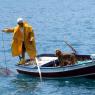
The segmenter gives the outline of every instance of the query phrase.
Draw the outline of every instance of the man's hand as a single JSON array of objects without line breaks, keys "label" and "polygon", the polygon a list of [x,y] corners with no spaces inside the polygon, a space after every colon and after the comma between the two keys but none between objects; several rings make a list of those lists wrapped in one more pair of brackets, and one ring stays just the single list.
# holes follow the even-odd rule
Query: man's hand
[{"label": "man's hand", "polygon": [[32,36],[29,42],[32,43],[34,38]]},{"label": "man's hand", "polygon": [[8,30],[8,28],[6,28],[1,31],[3,32],[7,32]]}]

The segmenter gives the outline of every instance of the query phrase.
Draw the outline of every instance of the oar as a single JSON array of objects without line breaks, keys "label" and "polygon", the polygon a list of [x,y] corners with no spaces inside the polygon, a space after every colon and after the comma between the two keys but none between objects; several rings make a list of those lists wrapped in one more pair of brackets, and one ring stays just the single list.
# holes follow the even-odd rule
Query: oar
[{"label": "oar", "polygon": [[66,43],[66,45],[70,47],[75,54],[77,54],[77,51],[71,46],[73,45],[70,45],[66,40],[62,40]]},{"label": "oar", "polygon": [[42,80],[42,76],[41,71],[39,65],[38,60],[39,59],[35,58],[37,65],[40,78],[41,82]]}]

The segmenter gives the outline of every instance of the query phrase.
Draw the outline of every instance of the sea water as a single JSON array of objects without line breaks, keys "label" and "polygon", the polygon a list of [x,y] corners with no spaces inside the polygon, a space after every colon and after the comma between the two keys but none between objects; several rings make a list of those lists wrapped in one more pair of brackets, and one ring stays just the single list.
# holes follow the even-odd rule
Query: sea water
[{"label": "sea water", "polygon": [[[47,53],[55,53],[56,48],[57,49],[61,49],[63,51],[71,51],[69,47],[64,43],[64,39],[74,47],[79,54],[91,54],[95,53],[95,0],[17,0],[0,0],[0,31],[4,28],[11,27],[15,27],[13,26],[17,25],[16,18],[20,17],[24,18],[32,26],[35,33],[36,44],[37,48],[37,52],[38,54]],[[11,71],[10,75],[6,75],[2,73],[0,75],[0,95],[95,95],[95,80],[88,79],[84,78],[78,78],[66,79],[62,78],[52,79],[45,79],[43,77],[41,82],[40,78],[36,78],[24,75],[18,74],[16,70],[15,64],[18,62],[18,58],[16,57],[13,58],[11,55],[11,46],[12,34],[3,33],[4,37],[4,44],[5,48],[3,49],[2,34],[2,32],[0,32],[0,66],[7,67]],[[4,56],[4,52],[3,50],[5,50],[5,54]],[[5,59],[5,55],[6,57],[6,62]]]}]

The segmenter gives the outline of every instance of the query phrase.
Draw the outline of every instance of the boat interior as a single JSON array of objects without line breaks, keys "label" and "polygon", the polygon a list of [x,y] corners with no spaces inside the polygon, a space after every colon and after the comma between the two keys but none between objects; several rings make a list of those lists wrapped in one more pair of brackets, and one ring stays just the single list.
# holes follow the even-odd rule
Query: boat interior
[{"label": "boat interior", "polygon": [[[43,63],[40,63],[40,65],[41,67],[55,67],[55,66],[60,66],[60,63],[57,57],[55,56],[55,54],[42,54],[37,56],[38,59],[41,59],[40,61],[42,62],[41,60],[43,60]],[[80,61],[81,62],[81,61],[88,61],[93,59],[91,59],[91,55],[75,55],[77,62],[76,62],[77,65],[77,62],[79,62]],[[30,59],[26,60],[26,62],[29,62],[30,61]],[[47,58],[47,60],[50,60],[45,62],[45,60],[44,59],[46,59]],[[71,65],[76,63],[73,63]],[[42,57],[43,59],[41,59]],[[51,60],[50,59],[51,59]],[[68,64],[67,65],[68,65]],[[65,66],[66,66],[66,65]]]}]

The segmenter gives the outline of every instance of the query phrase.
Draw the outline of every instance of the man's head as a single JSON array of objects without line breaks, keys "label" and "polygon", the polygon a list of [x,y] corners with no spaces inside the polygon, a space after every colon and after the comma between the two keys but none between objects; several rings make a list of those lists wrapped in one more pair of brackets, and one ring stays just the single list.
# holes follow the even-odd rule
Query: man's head
[{"label": "man's head", "polygon": [[17,22],[20,27],[23,27],[23,21],[24,23],[23,18],[19,18],[18,17]]}]

